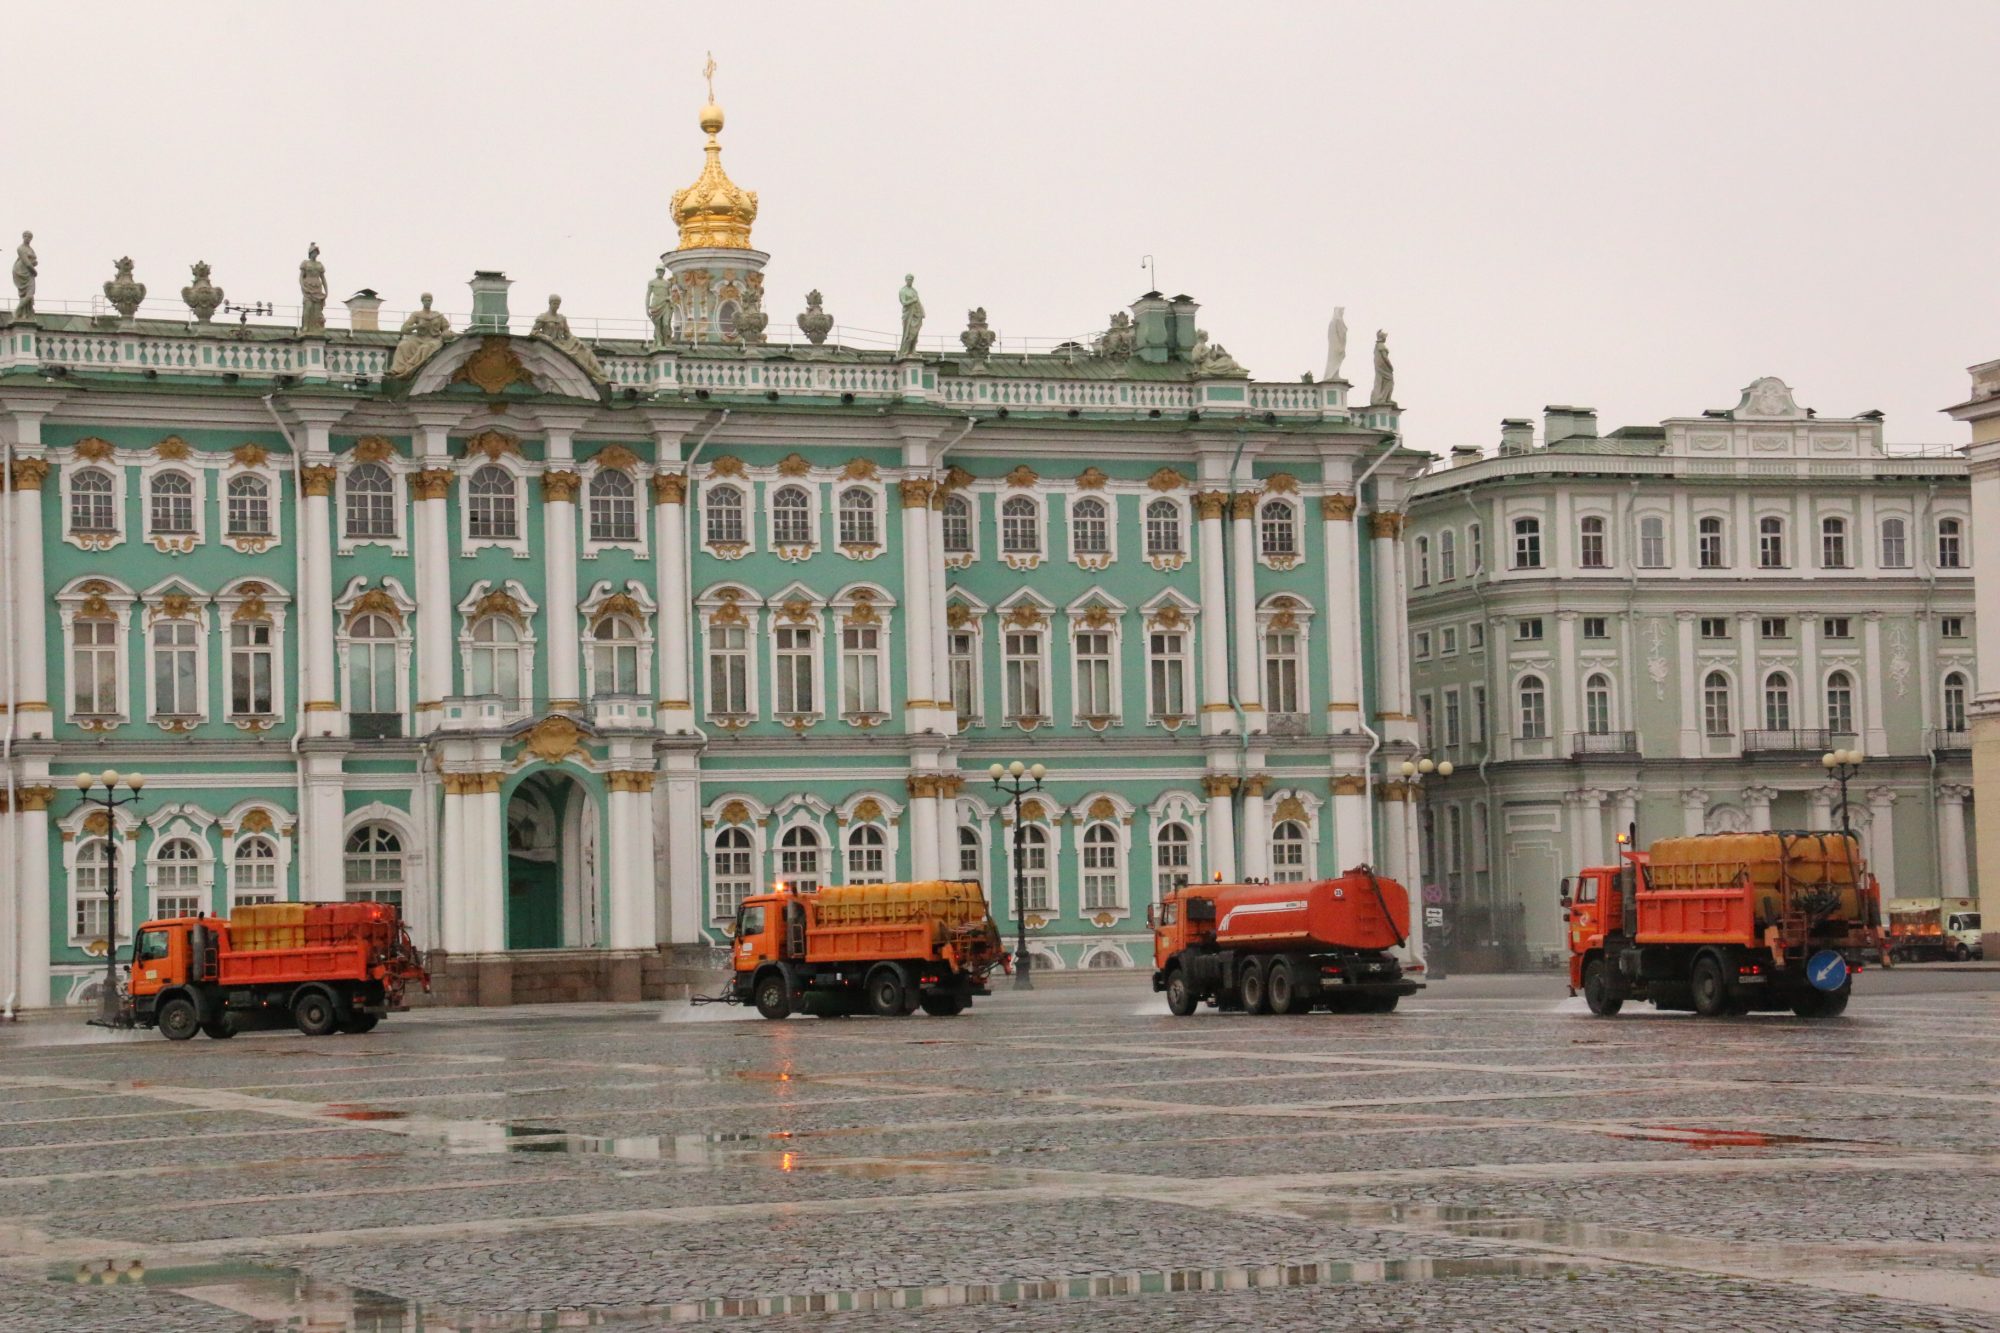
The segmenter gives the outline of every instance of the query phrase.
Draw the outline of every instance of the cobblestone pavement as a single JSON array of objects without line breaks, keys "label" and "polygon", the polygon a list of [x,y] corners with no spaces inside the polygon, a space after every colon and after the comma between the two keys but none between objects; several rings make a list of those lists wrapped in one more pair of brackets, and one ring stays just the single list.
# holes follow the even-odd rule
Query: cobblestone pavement
[{"label": "cobblestone pavement", "polygon": [[504,1330],[582,1327],[1037,1329],[1526,1329],[2000,1329],[2000,975],[1866,977],[1846,1018],[1814,1024],[1777,1016],[1715,1021],[1640,1012],[1594,1021],[1549,978],[1444,982],[1391,1016],[1170,1018],[1140,978],[1082,979],[982,1001],[964,1017],[767,1023],[743,1012],[678,1004],[418,1012],[357,1038],[248,1033],[228,1043],[96,1032],[63,1013],[0,1029],[0,1330]]}]

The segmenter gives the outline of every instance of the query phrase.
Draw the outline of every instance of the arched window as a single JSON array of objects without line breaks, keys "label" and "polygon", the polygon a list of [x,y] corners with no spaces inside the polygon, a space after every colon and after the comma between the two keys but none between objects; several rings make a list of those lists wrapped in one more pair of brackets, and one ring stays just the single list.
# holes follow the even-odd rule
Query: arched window
[{"label": "arched window", "polygon": [[201,852],[192,838],[176,837],[167,841],[156,850],[151,867],[153,916],[157,918],[191,916],[205,909],[201,899]]},{"label": "arched window", "polygon": [[1072,542],[1074,551],[1079,555],[1101,555],[1109,552],[1109,529],[1106,506],[1103,501],[1095,498],[1082,498],[1071,507]]},{"label": "arched window", "polygon": [[1588,516],[1581,519],[1579,525],[1579,564],[1585,568],[1608,568],[1608,556],[1605,520],[1599,516]]},{"label": "arched window", "polygon": [[474,539],[515,539],[518,535],[517,493],[514,478],[507,470],[497,465],[490,464],[481,467],[474,472],[469,485],[469,532]]},{"label": "arched window", "polygon": [[739,827],[725,827],[716,836],[711,860],[712,920],[729,921],[736,917],[742,900],[753,891],[755,880],[753,840],[749,832]]},{"label": "arched window", "polygon": [[1942,693],[1944,726],[1947,731],[1960,732],[1967,730],[1967,701],[1968,691],[1967,680],[1964,674],[1954,671],[1945,676]]},{"label": "arched window", "polygon": [[958,875],[960,879],[983,883],[983,848],[977,831],[969,826],[961,825],[958,830]]},{"label": "arched window", "polygon": [[279,897],[277,847],[269,837],[255,835],[240,839],[233,851],[231,895],[232,905],[248,905],[277,902]]},{"label": "arched window", "polygon": [[1855,722],[1852,677],[1845,671],[1834,671],[1827,677],[1825,692],[1826,705],[1825,714],[1828,731],[1837,734],[1855,734]]},{"label": "arched window", "polygon": [[1033,554],[1039,551],[1039,506],[1034,500],[1020,495],[1005,500],[1001,510],[1002,550],[1008,554]]},{"label": "arched window", "polygon": [[394,483],[392,475],[385,466],[370,461],[354,465],[347,475],[344,508],[345,531],[349,538],[393,537],[396,533]]},{"label": "arched window", "polygon": [[1515,520],[1513,524],[1514,544],[1514,567],[1521,569],[1541,568],[1542,563],[1540,522],[1537,518],[1523,517]]},{"label": "arched window", "polygon": [[385,616],[370,614],[357,618],[349,628],[348,679],[348,711],[354,714],[394,714],[400,712],[396,687],[397,653],[397,635],[391,622]]},{"label": "arched window", "polygon": [[1821,528],[1822,547],[1821,558],[1823,567],[1831,569],[1848,567],[1848,532],[1846,518],[1830,516],[1822,519]]},{"label": "arched window", "polygon": [[179,472],[164,472],[152,478],[150,494],[151,529],[156,533],[171,534],[192,534],[195,530],[193,492],[193,484],[190,478]]},{"label": "arched window", "polygon": [[972,514],[971,505],[967,498],[961,495],[953,494],[946,498],[942,512],[943,547],[947,554],[968,554],[973,550],[972,533]]},{"label": "arched window", "polygon": [[813,540],[809,493],[801,486],[786,486],[779,489],[772,497],[773,540],[775,544],[794,546],[810,546]]},{"label": "arched window", "polygon": [[1883,519],[1880,525],[1880,564],[1886,568],[1906,568],[1909,564],[1907,524],[1902,517],[1890,516]]},{"label": "arched window", "polygon": [[1441,582],[1450,582],[1456,578],[1456,534],[1454,529],[1447,528],[1439,532],[1437,539],[1438,549],[1439,578]]},{"label": "arched window", "polygon": [[1172,500],[1156,499],[1148,504],[1145,511],[1145,534],[1146,554],[1150,557],[1178,555],[1182,553],[1181,526],[1179,507]]},{"label": "arched window", "polygon": [[1758,524],[1759,540],[1759,567],[1769,569],[1783,568],[1786,564],[1784,519],[1774,516],[1767,516],[1760,519]]},{"label": "arched window", "polygon": [[1655,514],[1641,516],[1639,527],[1639,564],[1646,568],[1664,568],[1667,564],[1664,516]]},{"label": "arched window", "polygon": [[109,619],[78,619],[74,622],[71,684],[73,712],[77,717],[110,717],[119,713],[119,655],[117,622]]},{"label": "arched window", "polygon": [[1168,893],[1190,882],[1192,874],[1191,852],[1192,840],[1188,825],[1178,821],[1170,821],[1160,825],[1155,838],[1155,901],[1161,899]]},{"label": "arched window", "polygon": [[821,880],[821,840],[818,832],[809,826],[793,826],[780,837],[778,877],[788,887],[799,890],[816,890]]},{"label": "arched window", "polygon": [[1773,672],[1765,678],[1763,704],[1765,729],[1778,732],[1789,731],[1791,727],[1790,679],[1781,672]]},{"label": "arched window", "polygon": [[269,488],[264,478],[252,475],[240,475],[229,480],[226,490],[226,534],[232,536],[267,536],[271,534],[271,518]]},{"label": "arched window", "polygon": [[1942,518],[1937,523],[1937,566],[1943,569],[1957,569],[1963,567],[1963,524],[1958,518]]},{"label": "arched window", "polygon": [[1295,820],[1283,820],[1273,828],[1271,851],[1273,881],[1283,883],[1302,883],[1307,877],[1307,839],[1305,826]]},{"label": "arched window", "polygon": [[1108,823],[1093,823],[1085,829],[1082,841],[1082,907],[1085,912],[1113,910],[1119,907],[1121,876],[1119,868],[1120,850],[1118,834]]},{"label": "arched window", "polygon": [[1106,970],[1121,969],[1129,965],[1117,953],[1109,949],[1103,949],[1091,954],[1086,965],[1086,970]]},{"label": "arched window", "polygon": [[639,633],[630,620],[622,616],[607,616],[592,628],[593,693],[600,696],[609,694],[634,695],[642,693],[639,671]]},{"label": "arched window", "polygon": [[1421,536],[1415,539],[1415,587],[1422,588],[1430,585],[1430,564],[1431,544],[1429,536]]},{"label": "arched window", "polygon": [[1713,569],[1725,567],[1724,524],[1720,517],[1711,516],[1698,519],[1697,536],[1697,563],[1700,568]]},{"label": "arched window", "polygon": [[344,860],[345,897],[347,901],[379,901],[401,906],[406,882],[405,857],[400,837],[394,829],[383,823],[368,823],[356,828],[349,836],[345,845]]},{"label": "arched window", "polygon": [[1283,627],[1269,626],[1264,635],[1265,687],[1265,706],[1272,715],[1291,716],[1303,714],[1305,705],[1302,686],[1305,676],[1302,631],[1295,625]]},{"label": "arched window", "polygon": [[874,493],[863,487],[855,486],[843,491],[840,496],[838,513],[840,540],[843,545],[874,546],[879,543]]},{"label": "arched window", "polygon": [[636,490],[632,476],[618,468],[604,468],[595,473],[589,484],[590,536],[596,542],[636,542],[638,538]]},{"label": "arched window", "polygon": [[195,717],[201,715],[203,690],[200,670],[199,627],[195,621],[186,619],[162,619],[152,626],[152,657],[155,717]]},{"label": "arched window", "polygon": [[1475,575],[1483,571],[1484,561],[1483,529],[1480,523],[1471,523],[1467,529],[1467,540],[1469,564],[1468,572]]},{"label": "arched window", "polygon": [[707,543],[718,546],[742,545],[745,541],[744,493],[734,485],[719,485],[706,488],[704,492],[704,503]]},{"label": "arched window", "polygon": [[1725,736],[1733,734],[1730,684],[1727,676],[1718,670],[1705,675],[1703,686],[1703,699],[1705,734],[1712,736]]},{"label": "arched window", "polygon": [[1023,900],[1018,906],[1019,910],[1045,913],[1054,910],[1050,893],[1048,830],[1041,825],[1031,823],[1023,826],[1019,850]]},{"label": "arched window", "polygon": [[85,468],[72,475],[70,485],[70,515],[72,531],[78,533],[107,533],[116,531],[115,486],[111,475],[100,468]]},{"label": "arched window", "polygon": [[108,891],[111,880],[108,842],[102,835],[83,839],[78,845],[72,882],[75,911],[72,938],[80,940],[105,940],[111,932]]},{"label": "arched window", "polygon": [[1609,677],[1601,673],[1595,673],[1586,680],[1584,694],[1585,730],[1591,734],[1600,735],[1608,734],[1612,729],[1612,691]]},{"label": "arched window", "polygon": [[229,628],[229,713],[236,717],[266,717],[274,712],[274,684],[277,668],[277,657],[273,623],[267,619],[234,621]]},{"label": "arched window", "polygon": [[1298,538],[1296,513],[1292,505],[1284,500],[1272,499],[1264,502],[1259,511],[1261,552],[1266,557],[1290,557],[1298,554]]},{"label": "arched window", "polygon": [[847,884],[870,884],[887,882],[887,841],[883,830],[877,825],[864,823],[853,826],[847,835]]},{"label": "arched window", "polygon": [[1518,690],[1519,736],[1524,740],[1547,739],[1547,698],[1545,684],[1539,676],[1530,675],[1522,678]]},{"label": "arched window", "polygon": [[475,695],[497,695],[511,707],[522,698],[520,629],[510,618],[490,614],[473,624],[468,693]]}]

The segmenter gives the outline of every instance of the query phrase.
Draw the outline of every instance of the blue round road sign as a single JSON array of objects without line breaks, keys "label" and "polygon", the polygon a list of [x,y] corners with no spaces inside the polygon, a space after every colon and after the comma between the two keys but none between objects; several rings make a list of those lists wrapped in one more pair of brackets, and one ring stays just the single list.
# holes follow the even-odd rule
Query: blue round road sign
[{"label": "blue round road sign", "polygon": [[1812,987],[1827,992],[1838,991],[1849,979],[1849,969],[1842,955],[1832,950],[1823,950],[1811,957],[1806,964],[1807,977]]}]

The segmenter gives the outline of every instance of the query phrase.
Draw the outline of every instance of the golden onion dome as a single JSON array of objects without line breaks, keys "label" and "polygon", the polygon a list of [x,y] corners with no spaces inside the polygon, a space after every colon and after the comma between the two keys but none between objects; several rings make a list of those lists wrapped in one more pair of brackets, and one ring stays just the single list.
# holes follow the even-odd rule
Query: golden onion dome
[{"label": "golden onion dome", "polygon": [[721,151],[717,136],[724,123],[723,109],[711,99],[699,112],[699,126],[708,136],[705,152],[706,161],[696,182],[672,195],[670,207],[679,229],[679,250],[708,248],[751,249],[750,232],[758,211],[757,193],[739,188],[729,179],[720,162]]}]

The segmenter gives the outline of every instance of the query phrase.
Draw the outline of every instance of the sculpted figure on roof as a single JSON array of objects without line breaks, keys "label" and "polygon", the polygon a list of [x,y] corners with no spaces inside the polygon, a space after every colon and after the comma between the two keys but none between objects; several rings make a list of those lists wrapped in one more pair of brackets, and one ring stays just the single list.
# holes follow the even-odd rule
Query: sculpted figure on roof
[{"label": "sculpted figure on roof", "polygon": [[1135,348],[1135,337],[1131,317],[1127,312],[1119,311],[1111,314],[1107,329],[1095,341],[1093,347],[1094,354],[1103,358],[1117,360],[1128,360],[1133,356]]},{"label": "sculpted figure on roof", "polygon": [[666,269],[664,263],[656,268],[655,277],[647,284],[646,309],[653,328],[653,349],[662,347],[670,340],[671,328],[672,294],[673,284],[665,277]]},{"label": "sculpted figure on roof", "polygon": [[899,293],[899,301],[902,307],[901,324],[901,337],[898,353],[898,357],[907,357],[913,354],[925,315],[924,309],[914,283],[913,274],[906,274],[904,286]]},{"label": "sculpted figure on roof", "polygon": [[421,295],[421,309],[408,315],[401,328],[401,337],[396,347],[388,373],[391,378],[407,378],[439,351],[453,335],[447,316],[432,310],[433,295],[427,292]]},{"label": "sculpted figure on roof", "polygon": [[561,296],[551,294],[548,309],[536,319],[530,335],[548,342],[575,360],[592,379],[600,383],[607,382],[608,378],[592,349],[573,335],[566,317],[560,314]]},{"label": "sculpted figure on roof", "polygon": [[299,330],[302,334],[323,332],[325,328],[324,313],[327,290],[324,265],[319,262],[320,249],[315,242],[310,244],[307,255],[300,265],[299,280],[302,299],[302,310]]},{"label": "sculpted figure on roof", "polygon": [[38,258],[32,246],[33,232],[23,230],[21,243],[17,248],[12,274],[19,298],[14,314],[16,318],[25,318],[33,315],[38,271]]},{"label": "sculpted figure on roof", "polygon": [[1374,383],[1369,402],[1371,406],[1393,405],[1394,401],[1394,371],[1386,341],[1386,330],[1378,330],[1374,352]]}]

